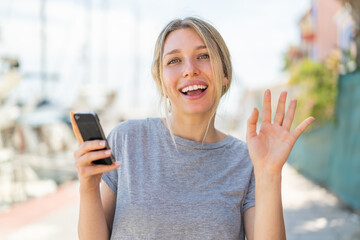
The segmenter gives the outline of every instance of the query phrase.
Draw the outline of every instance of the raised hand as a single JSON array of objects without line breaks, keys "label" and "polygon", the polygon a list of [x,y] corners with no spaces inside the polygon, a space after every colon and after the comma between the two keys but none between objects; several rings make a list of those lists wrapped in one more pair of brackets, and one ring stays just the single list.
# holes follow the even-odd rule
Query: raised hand
[{"label": "raised hand", "polygon": [[259,113],[255,107],[247,123],[247,130],[246,139],[250,156],[253,162],[255,172],[264,171],[276,174],[281,173],[282,168],[286,161],[296,141],[299,137],[312,122],[315,118],[309,117],[296,127],[294,131],[290,133],[290,128],[293,122],[297,101],[292,99],[285,116],[285,107],[287,92],[282,92],[279,98],[278,104],[274,120],[275,121],[271,122],[271,94],[270,90],[266,90],[264,95],[262,115],[262,120],[259,132],[257,134],[257,124]]}]

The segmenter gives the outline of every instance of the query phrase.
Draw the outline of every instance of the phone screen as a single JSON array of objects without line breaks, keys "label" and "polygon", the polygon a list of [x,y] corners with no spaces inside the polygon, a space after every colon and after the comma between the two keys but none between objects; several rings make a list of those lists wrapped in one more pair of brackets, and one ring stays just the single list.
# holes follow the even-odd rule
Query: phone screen
[{"label": "phone screen", "polygon": [[[106,139],[103,133],[100,123],[96,114],[96,113],[91,112],[89,113],[75,113],[74,117],[82,137],[84,141],[99,140],[106,140]],[[112,164],[113,160],[113,159],[112,155],[111,157],[105,159],[97,160],[92,163],[96,164],[108,164],[106,165]],[[107,148],[109,149],[108,145]]]},{"label": "phone screen", "polygon": [[[79,129],[84,141],[97,140],[103,140],[103,138],[101,133],[99,129],[95,120],[91,121],[82,121],[82,120],[77,122],[78,124]],[[84,117],[86,116],[81,116]]]}]

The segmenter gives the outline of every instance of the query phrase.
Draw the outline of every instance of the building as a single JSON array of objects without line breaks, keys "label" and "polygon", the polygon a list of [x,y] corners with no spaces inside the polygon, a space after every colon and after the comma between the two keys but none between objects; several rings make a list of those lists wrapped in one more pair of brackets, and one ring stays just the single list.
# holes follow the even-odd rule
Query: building
[{"label": "building", "polygon": [[355,68],[355,54],[356,54],[353,30],[354,26],[354,23],[349,12],[339,0],[313,0],[309,9],[301,18],[298,25],[300,30],[300,41],[299,50],[302,54],[304,56],[316,61],[325,62],[329,59],[336,58],[341,59],[340,71],[341,73],[354,70]]}]

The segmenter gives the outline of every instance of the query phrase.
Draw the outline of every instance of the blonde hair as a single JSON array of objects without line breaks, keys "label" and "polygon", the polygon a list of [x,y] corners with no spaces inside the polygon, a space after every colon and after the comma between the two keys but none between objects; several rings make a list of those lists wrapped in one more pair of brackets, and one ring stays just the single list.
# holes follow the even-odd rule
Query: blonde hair
[{"label": "blonde hair", "polygon": [[[163,79],[162,75],[163,65],[162,61],[164,45],[167,38],[172,32],[181,29],[191,29],[195,31],[203,41],[209,52],[210,60],[215,86],[215,103],[212,109],[212,113],[205,133],[203,138],[203,142],[207,134],[211,120],[214,117],[221,98],[229,89],[232,79],[232,66],[230,58],[230,54],[225,42],[218,31],[213,26],[201,19],[193,17],[189,17],[182,19],[175,19],[168,23],[161,32],[158,37],[155,45],[154,54],[152,65],[152,75],[154,80],[161,95],[161,100],[165,99],[164,104],[167,124],[174,143],[175,143],[174,137],[172,132],[168,114],[169,112],[169,107],[166,98],[167,98]],[[225,77],[228,81],[224,82]]]}]

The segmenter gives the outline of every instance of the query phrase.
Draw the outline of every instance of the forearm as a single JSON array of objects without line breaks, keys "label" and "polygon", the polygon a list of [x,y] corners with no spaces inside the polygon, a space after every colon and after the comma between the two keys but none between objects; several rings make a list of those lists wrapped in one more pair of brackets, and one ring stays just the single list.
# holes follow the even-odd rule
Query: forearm
[{"label": "forearm", "polygon": [[104,239],[109,239],[110,237],[109,229],[107,225],[103,207],[101,202],[100,189],[96,189],[91,191],[84,191],[80,190],[80,208],[78,229],[79,239],[97,239],[95,240]]},{"label": "forearm", "polygon": [[272,239],[277,240],[286,239],[285,227],[284,223],[282,203],[281,194],[281,173],[277,174],[271,174],[263,172],[255,172],[255,201],[256,209],[255,213],[254,236],[254,240]]}]

